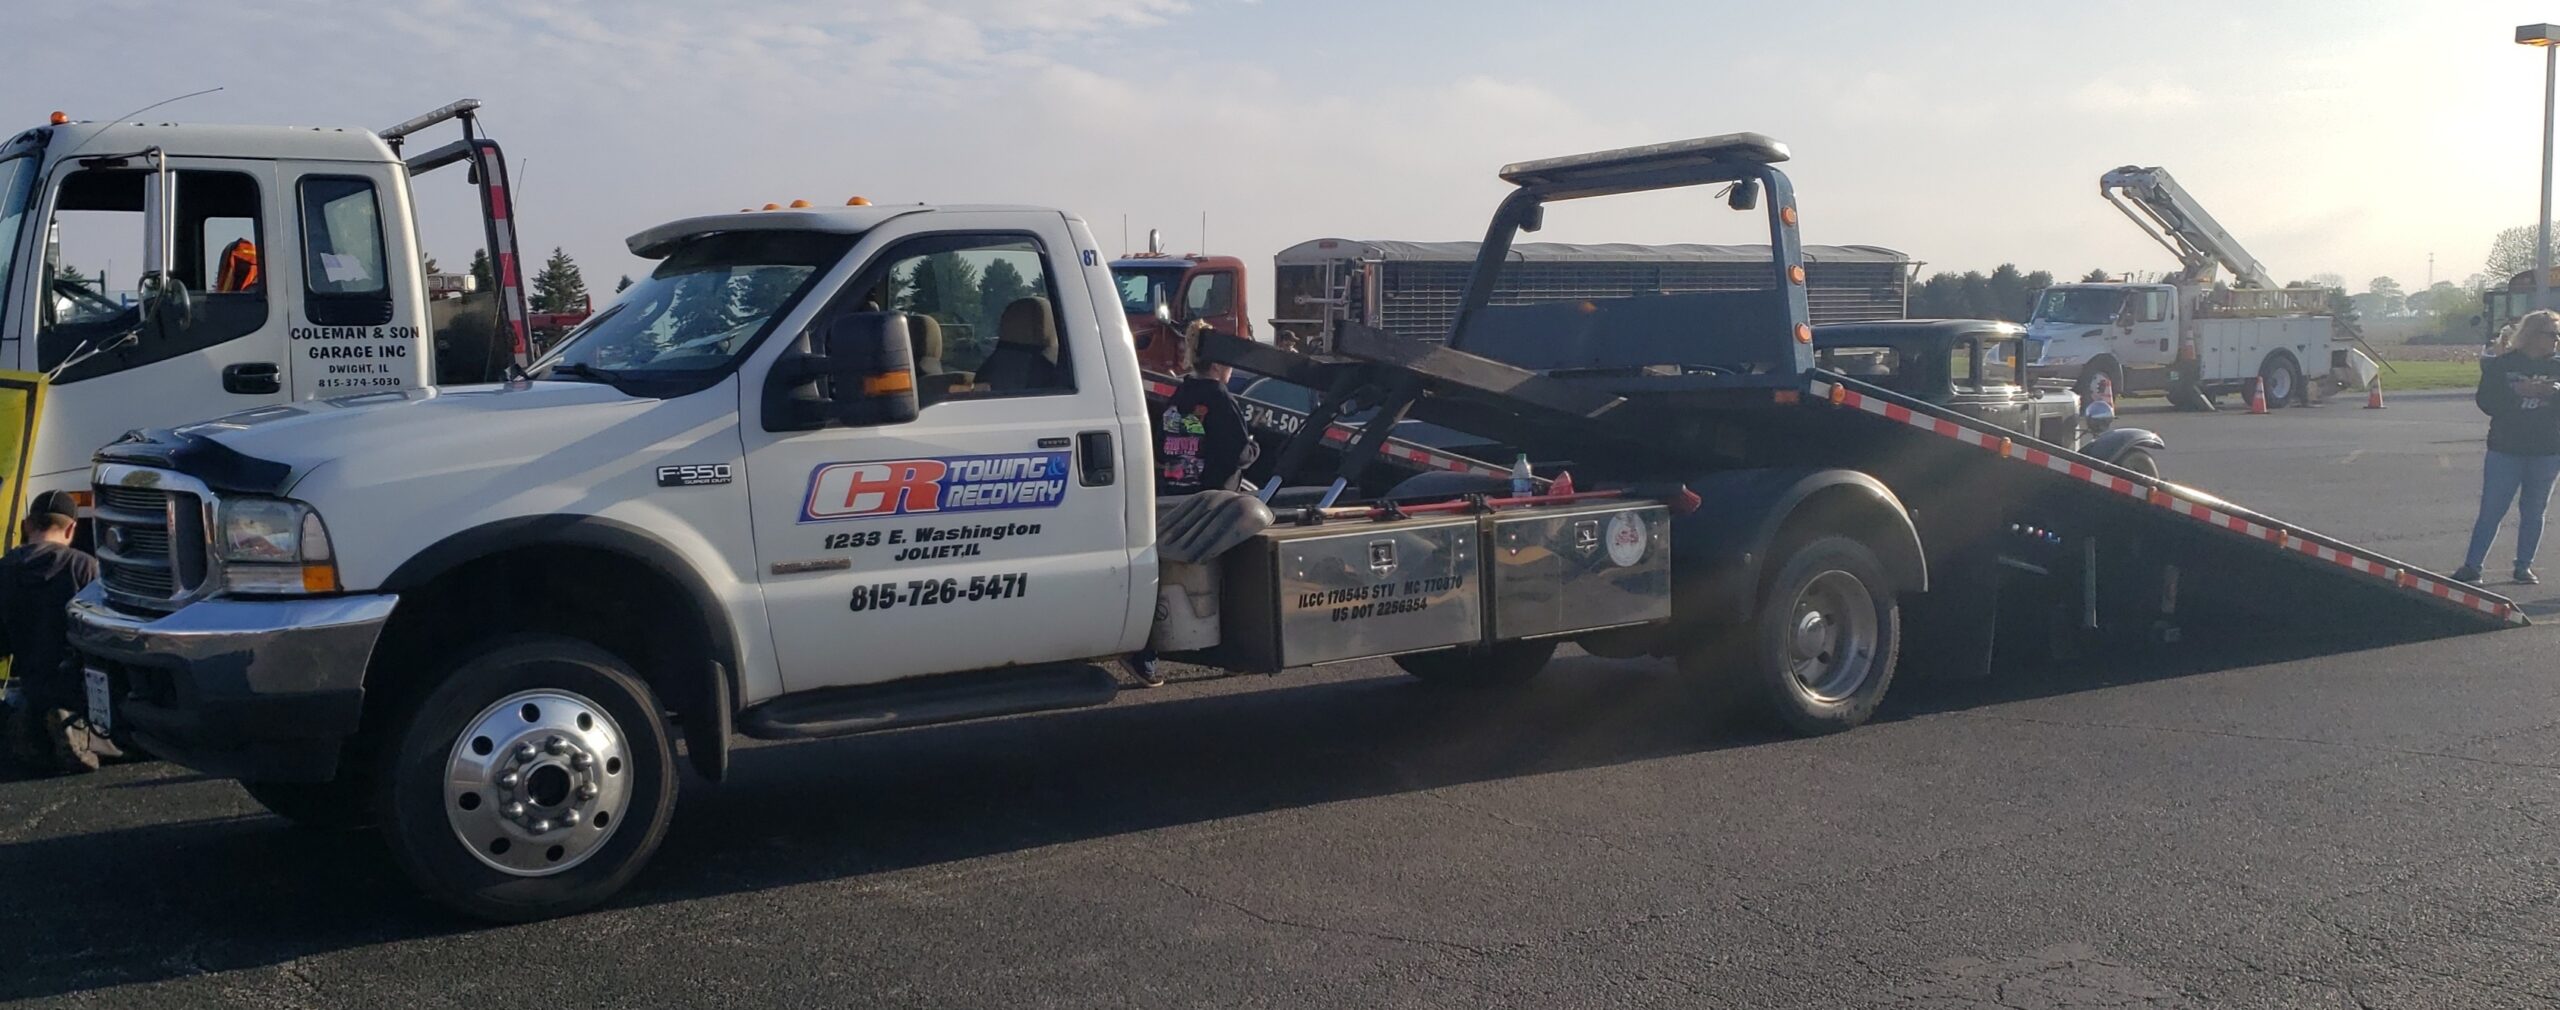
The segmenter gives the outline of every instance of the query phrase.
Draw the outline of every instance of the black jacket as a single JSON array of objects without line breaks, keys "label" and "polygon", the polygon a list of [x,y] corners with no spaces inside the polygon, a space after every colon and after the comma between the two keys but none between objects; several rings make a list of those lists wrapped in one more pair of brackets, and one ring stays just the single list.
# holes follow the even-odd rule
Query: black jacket
[{"label": "black jacket", "polygon": [[2512,382],[2537,379],[2560,380],[2560,356],[2535,359],[2515,350],[2481,361],[2482,377],[2475,396],[2478,407],[2492,419],[2486,445],[2490,451],[2527,456],[2560,455],[2560,398],[2523,399],[2510,386]]},{"label": "black jacket", "polygon": [[59,707],[74,707],[76,673],[71,670],[65,607],[75,593],[98,575],[97,563],[91,555],[64,545],[36,541],[0,554],[0,654],[11,656],[13,675],[22,677],[30,697],[44,699]]},{"label": "black jacket", "polygon": [[1154,435],[1158,494],[1167,496],[1191,494],[1205,489],[1231,489],[1245,463],[1249,437],[1241,411],[1230,391],[1215,379],[1190,375],[1177,388],[1166,407],[1151,418]]}]

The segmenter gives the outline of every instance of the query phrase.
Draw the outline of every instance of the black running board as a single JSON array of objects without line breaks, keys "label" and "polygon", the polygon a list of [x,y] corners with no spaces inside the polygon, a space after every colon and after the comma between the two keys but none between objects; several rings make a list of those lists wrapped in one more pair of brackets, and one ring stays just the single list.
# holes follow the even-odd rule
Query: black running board
[{"label": "black running board", "polygon": [[840,736],[1041,711],[1087,707],[1110,702],[1118,692],[1117,680],[1106,670],[1092,664],[1072,663],[940,675],[881,684],[824,689],[785,695],[739,713],[738,730],[759,739],[804,739]]}]

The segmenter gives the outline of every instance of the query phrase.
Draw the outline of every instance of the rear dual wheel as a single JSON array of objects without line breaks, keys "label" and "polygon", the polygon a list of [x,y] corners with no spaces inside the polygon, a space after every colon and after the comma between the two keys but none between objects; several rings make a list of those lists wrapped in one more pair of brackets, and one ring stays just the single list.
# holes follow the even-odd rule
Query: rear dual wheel
[{"label": "rear dual wheel", "polygon": [[1715,685],[1757,717],[1799,735],[1823,735],[1853,728],[1871,717],[1894,678],[1900,635],[1898,601],[1881,562],[1865,544],[1847,537],[1829,536],[1812,540],[1795,549],[1765,583],[1758,606],[1748,623],[1723,629],[1683,657],[1684,675]]},{"label": "rear dual wheel", "polygon": [[2305,401],[2303,378],[2300,366],[2289,354],[2280,352],[2267,356],[2258,373],[2262,391],[2270,409],[2279,409]]}]

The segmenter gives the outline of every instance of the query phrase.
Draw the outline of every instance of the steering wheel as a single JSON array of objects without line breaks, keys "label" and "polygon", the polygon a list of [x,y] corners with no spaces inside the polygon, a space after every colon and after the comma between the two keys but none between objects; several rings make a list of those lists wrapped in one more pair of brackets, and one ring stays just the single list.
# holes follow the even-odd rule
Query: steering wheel
[{"label": "steering wheel", "polygon": [[[50,284],[52,294],[58,298],[70,300],[86,311],[74,311],[75,318],[86,320],[112,318],[130,308],[108,299],[73,277],[55,277]],[[60,311],[52,299],[46,299],[44,308],[48,323],[60,322]]]}]

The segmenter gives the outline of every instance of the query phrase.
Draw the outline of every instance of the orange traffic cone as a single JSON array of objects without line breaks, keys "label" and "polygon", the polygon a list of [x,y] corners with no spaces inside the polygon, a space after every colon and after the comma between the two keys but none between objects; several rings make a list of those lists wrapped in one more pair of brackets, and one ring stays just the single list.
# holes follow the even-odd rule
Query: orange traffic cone
[{"label": "orange traffic cone", "polygon": [[2251,377],[2249,388],[2249,413],[2255,415],[2261,415],[2269,413],[2267,402],[2265,395],[2263,377]]},{"label": "orange traffic cone", "polygon": [[2387,409],[2384,400],[2381,378],[2378,374],[2368,386],[2368,400],[2364,409]]}]

